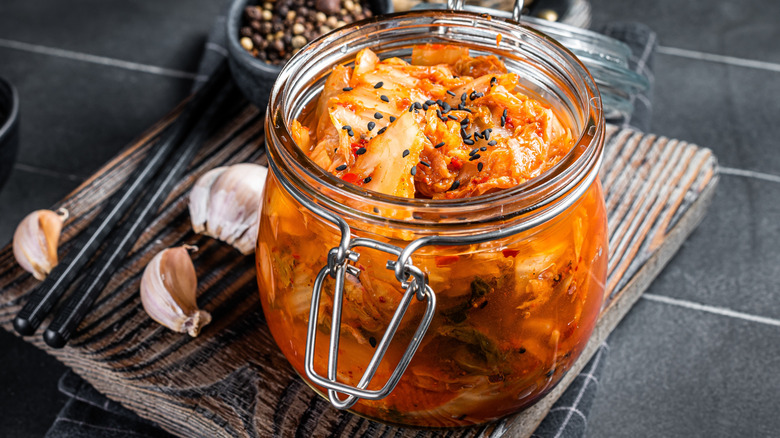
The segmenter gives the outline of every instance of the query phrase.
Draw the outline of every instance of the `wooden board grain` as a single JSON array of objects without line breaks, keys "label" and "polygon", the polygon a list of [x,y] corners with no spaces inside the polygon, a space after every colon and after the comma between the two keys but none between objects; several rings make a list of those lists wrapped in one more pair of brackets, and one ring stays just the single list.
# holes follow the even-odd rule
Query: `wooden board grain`
[{"label": "wooden board grain", "polygon": [[[244,257],[225,245],[191,233],[185,195],[196,178],[214,166],[247,161],[264,163],[262,118],[256,108],[237,102],[235,113],[208,141],[189,170],[107,287],[67,348],[53,351],[42,342],[40,333],[25,339],[58,358],[107,396],[175,434],[188,437],[343,436],[424,437],[529,436],[571,381],[701,219],[717,184],[717,162],[709,150],[680,141],[609,127],[602,174],[609,217],[610,253],[606,303],[596,330],[581,359],[548,396],[522,413],[480,427],[452,430],[397,429],[333,409],[299,379],[277,348],[265,324],[257,293],[253,257]],[[212,313],[214,320],[197,339],[173,333],[151,321],[141,307],[138,290],[142,268],[160,249],[185,243],[200,247],[194,257],[199,279],[199,305]],[[151,129],[59,204],[72,212],[61,238],[61,252],[73,250],[73,240],[89,224],[105,200],[133,170],[171,117]],[[36,281],[16,265],[9,245],[0,252],[0,326],[12,332],[11,322]]]}]

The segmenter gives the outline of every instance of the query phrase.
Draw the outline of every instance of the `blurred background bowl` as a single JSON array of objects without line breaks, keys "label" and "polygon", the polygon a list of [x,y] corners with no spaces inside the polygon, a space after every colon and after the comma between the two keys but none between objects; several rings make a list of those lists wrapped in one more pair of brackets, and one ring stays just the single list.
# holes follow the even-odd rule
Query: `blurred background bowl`
[{"label": "blurred background bowl", "polygon": [[[283,65],[274,65],[255,58],[239,45],[239,31],[241,27],[243,18],[243,12],[246,6],[261,3],[257,0],[236,0],[231,4],[227,17],[226,29],[227,35],[227,46],[229,54],[229,64],[234,81],[246,98],[262,110],[266,109],[271,89]],[[392,0],[367,0],[365,4],[371,11],[375,15],[391,13],[393,9]]]},{"label": "blurred background bowl", "polygon": [[7,180],[15,162],[18,146],[18,123],[19,105],[18,94],[14,86],[0,76],[0,190]]}]

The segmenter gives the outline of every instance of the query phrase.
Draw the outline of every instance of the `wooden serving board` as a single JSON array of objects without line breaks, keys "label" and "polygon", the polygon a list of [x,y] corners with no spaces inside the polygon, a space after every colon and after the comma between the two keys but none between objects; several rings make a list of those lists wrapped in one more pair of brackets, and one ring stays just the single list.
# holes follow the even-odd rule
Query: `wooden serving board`
[{"label": "wooden serving board", "polygon": [[[532,408],[498,422],[474,428],[447,430],[401,429],[377,423],[332,408],[297,377],[273,341],[265,323],[257,290],[253,257],[244,257],[226,245],[195,234],[190,229],[186,196],[194,179],[215,166],[246,161],[264,163],[263,120],[257,109],[241,101],[227,123],[211,136],[188,172],[106,289],[68,347],[57,351],[44,345],[40,332],[26,340],[56,357],[104,394],[174,434],[189,437],[347,436],[418,437],[530,436],[556,400],[701,219],[717,185],[717,162],[711,151],[680,141],[609,127],[602,174],[608,211],[610,252],[607,302],[592,338],[581,358],[553,391]],[[199,304],[213,315],[213,321],[196,339],[169,331],[153,322],[142,309],[138,292],[142,269],[159,250],[184,243],[200,247],[194,257],[199,279]],[[71,213],[61,239],[61,253],[72,250],[74,238],[93,220],[103,201],[122,184],[157,138],[158,133],[176,116],[176,112],[151,129],[55,207],[66,207]],[[12,320],[37,282],[15,263],[10,245],[0,251],[0,326],[12,332]]]}]

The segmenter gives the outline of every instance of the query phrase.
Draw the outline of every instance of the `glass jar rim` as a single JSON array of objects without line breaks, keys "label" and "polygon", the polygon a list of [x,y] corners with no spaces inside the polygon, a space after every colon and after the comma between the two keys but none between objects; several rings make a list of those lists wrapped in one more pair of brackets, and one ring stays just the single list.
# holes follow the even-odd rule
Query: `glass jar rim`
[{"label": "glass jar rim", "polygon": [[[586,179],[591,180],[600,167],[603,150],[604,124],[600,95],[594,79],[575,55],[549,36],[515,21],[467,11],[436,11],[424,10],[383,15],[352,23],[315,40],[296,53],[282,69],[272,89],[266,116],[266,129],[269,164],[276,175],[295,181],[307,196],[343,214],[370,219],[393,220],[382,216],[376,208],[372,211],[356,210],[323,194],[323,187],[348,200],[367,201],[380,208],[411,208],[420,213],[435,213],[462,220],[465,215],[511,201],[526,206],[510,212],[502,211],[488,221],[509,219],[532,212],[556,201]],[[336,63],[350,64],[357,52],[350,44],[356,37],[355,33],[371,34],[384,32],[383,37],[393,36],[388,30],[404,29],[413,32],[426,28],[447,28],[441,36],[451,36],[452,29],[463,31],[464,26],[503,36],[495,41],[496,49],[502,44],[507,49],[495,51],[503,55],[541,53],[552,55],[567,70],[569,85],[578,88],[576,93],[582,113],[581,125],[573,147],[557,164],[540,175],[511,188],[475,197],[441,200],[404,198],[371,191],[345,182],[314,163],[292,139],[288,126],[317,92],[311,89],[311,83],[300,84],[301,76],[322,82]],[[365,45],[373,49],[386,42],[379,38]],[[410,48],[419,42],[406,38],[401,41]],[[488,47],[465,42],[470,48],[483,49]],[[441,221],[426,222],[419,217],[414,217],[420,223],[433,224]],[[405,26],[387,29],[388,24]],[[322,62],[331,58],[338,62]],[[435,34],[427,30],[425,35]]]}]

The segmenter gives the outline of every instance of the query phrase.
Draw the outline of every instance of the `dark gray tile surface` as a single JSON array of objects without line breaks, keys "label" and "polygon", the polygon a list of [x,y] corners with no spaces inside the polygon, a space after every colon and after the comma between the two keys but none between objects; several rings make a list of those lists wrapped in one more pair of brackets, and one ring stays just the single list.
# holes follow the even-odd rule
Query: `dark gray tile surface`
[{"label": "dark gray tile surface", "polygon": [[20,93],[20,146],[17,160],[22,163],[66,173],[87,177],[147,128],[167,113],[185,96],[191,84],[191,80],[171,78],[11,49],[0,48],[0,74],[15,84]]},{"label": "dark gray tile surface", "polygon": [[615,20],[639,21],[649,25],[657,31],[661,45],[718,54],[767,61],[780,62],[780,55],[776,48],[776,42],[779,35],[778,22],[780,15],[780,2],[768,0],[716,0],[669,0],[647,1],[591,0],[593,20],[595,25]]},{"label": "dark gray tile surface", "polygon": [[657,54],[655,60],[655,69],[654,112],[651,131],[692,142],[713,149],[721,165],[771,173],[780,174],[780,157],[776,140],[780,137],[780,124],[777,119],[780,112],[780,72],[775,72]]},{"label": "dark gray tile surface", "polygon": [[[650,288],[650,292],[685,300],[723,307],[742,312],[780,319],[780,299],[776,279],[780,277],[780,252],[777,247],[780,228],[780,184],[734,176],[724,175],[721,179],[712,205],[706,217]],[[780,356],[780,327],[776,337]]]},{"label": "dark gray tile surface", "polygon": [[606,370],[589,422],[589,437],[741,437],[776,436],[780,426],[780,402],[777,395],[780,391],[780,374],[775,371],[780,365],[778,328],[640,299],[610,338],[610,349]]},{"label": "dark gray tile surface", "polygon": [[46,0],[3,0],[0,4],[0,38],[69,50],[141,63],[188,71],[195,71],[205,37],[214,17],[222,12],[228,0],[190,0],[184,1],[166,0],[124,1],[83,0],[68,1]]},{"label": "dark gray tile surface", "polygon": [[42,437],[48,429],[67,398],[57,390],[57,382],[67,368],[52,357],[22,341],[4,330],[0,330],[0,343],[3,361],[0,377],[0,435],[6,438],[27,438]]}]

